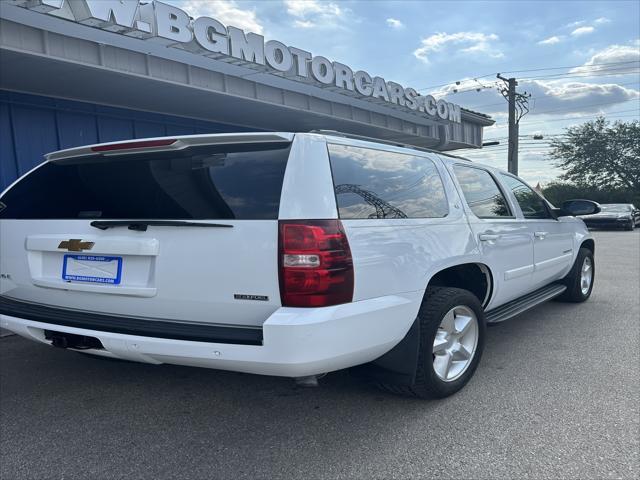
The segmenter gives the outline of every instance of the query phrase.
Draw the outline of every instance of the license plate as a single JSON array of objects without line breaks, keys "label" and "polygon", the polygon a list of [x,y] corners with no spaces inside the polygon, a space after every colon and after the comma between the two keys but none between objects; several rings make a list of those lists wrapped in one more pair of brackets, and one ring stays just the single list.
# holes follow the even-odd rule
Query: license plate
[{"label": "license plate", "polygon": [[80,255],[75,255],[65,254],[63,262],[62,279],[66,281],[73,281],[120,285],[122,269],[122,257],[106,256]]}]

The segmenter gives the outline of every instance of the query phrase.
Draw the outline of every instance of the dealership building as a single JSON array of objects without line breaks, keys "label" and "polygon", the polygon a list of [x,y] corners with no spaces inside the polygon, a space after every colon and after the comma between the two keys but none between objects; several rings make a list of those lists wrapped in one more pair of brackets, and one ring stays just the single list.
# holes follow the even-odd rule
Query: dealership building
[{"label": "dealership building", "polygon": [[419,94],[415,89],[387,80],[377,74],[393,72],[365,72],[290,45],[236,28],[209,17],[190,18],[183,10],[158,1],[118,0],[1,0],[0,5],[0,190],[42,161],[46,152],[80,145],[135,138],[240,131],[292,131],[333,130],[443,151],[482,146],[483,127],[494,123],[487,115],[470,111],[444,99]]}]

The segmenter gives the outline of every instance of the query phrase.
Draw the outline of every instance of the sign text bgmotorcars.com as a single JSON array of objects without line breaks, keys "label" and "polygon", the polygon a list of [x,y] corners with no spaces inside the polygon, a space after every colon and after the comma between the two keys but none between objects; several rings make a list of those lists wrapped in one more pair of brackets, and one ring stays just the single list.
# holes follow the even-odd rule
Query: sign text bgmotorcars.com
[{"label": "sign text bgmotorcars.com", "polygon": [[445,120],[461,123],[461,109],[459,105],[436,99],[431,95],[420,95],[416,90],[368,73],[362,70],[354,71],[348,66],[274,40],[265,41],[262,35],[244,31],[233,26],[226,26],[214,18],[203,16],[193,19],[182,9],[157,1],[143,3],[137,0],[31,0],[24,3],[28,8],[101,29],[150,41],[163,42],[169,46],[181,48],[199,54],[216,58],[232,57],[265,67],[273,72],[279,72],[294,80],[314,80],[324,85],[331,85],[360,96],[375,98],[416,111],[436,120]]}]

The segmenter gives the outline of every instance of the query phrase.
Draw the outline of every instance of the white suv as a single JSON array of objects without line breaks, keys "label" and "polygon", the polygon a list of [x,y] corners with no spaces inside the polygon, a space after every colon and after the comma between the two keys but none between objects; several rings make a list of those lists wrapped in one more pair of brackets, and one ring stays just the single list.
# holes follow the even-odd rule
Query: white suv
[{"label": "white suv", "polygon": [[157,364],[166,363],[302,378],[350,367],[392,391],[424,397],[444,397],[458,390],[472,377],[484,348],[486,324],[504,320],[555,296],[575,303],[589,298],[594,280],[594,242],[582,221],[569,215],[597,212],[597,204],[579,200],[557,210],[515,176],[456,157],[327,132],[312,133],[241,133],[146,139],[69,149],[46,155],[46,161],[13,184],[0,196],[0,326],[24,337],[47,344],[102,356]]}]

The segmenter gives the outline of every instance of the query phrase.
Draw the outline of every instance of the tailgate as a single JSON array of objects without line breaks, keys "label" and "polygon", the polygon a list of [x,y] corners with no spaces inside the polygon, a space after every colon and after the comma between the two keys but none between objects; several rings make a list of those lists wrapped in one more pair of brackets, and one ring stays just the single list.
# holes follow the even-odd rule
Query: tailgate
[{"label": "tailgate", "polygon": [[279,200],[290,144],[283,142],[272,144],[210,145],[174,151],[161,151],[102,155],[45,164],[22,179],[0,198],[6,206],[0,213],[0,294],[13,299],[63,308],[122,316],[244,326],[260,326],[280,304],[277,257]]}]

